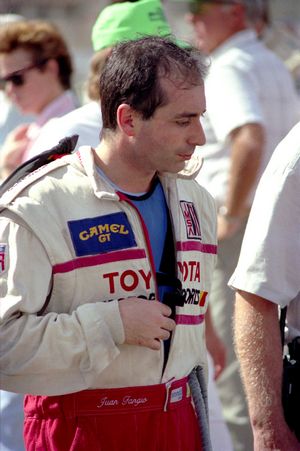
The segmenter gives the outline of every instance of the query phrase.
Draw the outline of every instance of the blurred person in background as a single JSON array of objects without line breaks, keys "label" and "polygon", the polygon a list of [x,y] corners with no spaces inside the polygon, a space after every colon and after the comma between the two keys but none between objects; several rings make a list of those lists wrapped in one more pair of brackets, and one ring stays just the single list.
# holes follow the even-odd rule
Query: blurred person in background
[{"label": "blurred person in background", "polygon": [[85,145],[97,146],[102,126],[100,106],[99,78],[105,63],[114,45],[124,40],[136,39],[140,36],[154,35],[167,36],[171,35],[172,31],[167,21],[160,0],[140,0],[133,2],[114,2],[110,5],[102,9],[93,26],[91,38],[94,54],[91,61],[87,84],[87,92],[90,102],[62,117],[50,120],[41,133],[31,150],[30,154],[33,156],[56,145],[61,138],[78,133],[79,137],[76,148]]},{"label": "blurred person in background", "polygon": [[249,17],[251,23],[252,20],[252,25],[256,31],[257,35],[260,39],[264,39],[264,37],[268,30],[271,26],[271,22],[270,7],[269,0],[260,0],[260,3],[258,4],[258,8],[256,8],[255,13]]},{"label": "blurred person in background", "polygon": [[50,118],[60,116],[74,109],[77,105],[77,101],[71,89],[71,78],[73,70],[71,56],[65,41],[57,27],[47,21],[35,20],[26,20],[10,23],[0,29],[0,83],[6,94],[22,113],[37,115],[33,123],[20,125],[8,135],[1,149],[0,158],[1,177],[5,178],[21,163],[27,160],[30,155],[30,149],[43,127]]},{"label": "blurred person in background", "polygon": [[279,58],[265,46],[258,36],[261,31],[260,20],[264,12],[265,3],[258,0],[217,0],[213,1],[195,0],[190,3],[190,12],[188,19],[194,30],[196,45],[210,57],[211,65],[205,83],[207,110],[202,122],[207,140],[201,151],[204,161],[203,167],[197,178],[198,182],[209,190],[216,200],[218,211],[218,263],[214,274],[210,305],[214,326],[227,348],[227,365],[217,381],[225,418],[231,432],[236,451],[250,451],[253,447],[253,442],[246,400],[239,373],[239,367],[233,347],[232,322],[234,295],[226,284],[236,265],[246,222],[256,184],[274,149],[278,143],[298,120],[300,116],[299,104],[293,81],[287,69]]},{"label": "blurred person in background", "polygon": [[20,112],[13,104],[9,99],[3,90],[0,89],[0,109],[1,113],[0,118],[0,151],[1,153],[1,148],[9,132],[16,128],[20,124],[25,122],[28,123],[32,122],[34,119],[34,115],[25,115]]},{"label": "blurred person in background", "polygon": [[[34,119],[32,115],[26,115],[22,114],[8,98],[4,91],[5,90],[0,90],[0,112],[1,110],[0,119],[0,150],[1,152],[1,147],[8,133],[18,125],[25,122],[30,122]],[[24,19],[24,17],[16,14],[0,14],[0,29],[10,23],[15,21],[19,21]]]},{"label": "blurred person in background", "polygon": [[277,54],[289,70],[294,81],[297,93],[300,95],[300,43],[298,27],[299,29],[299,21],[286,19],[284,20],[273,22],[271,13],[270,0],[261,0],[261,15],[254,18],[253,25],[260,39],[262,39],[265,45]]}]

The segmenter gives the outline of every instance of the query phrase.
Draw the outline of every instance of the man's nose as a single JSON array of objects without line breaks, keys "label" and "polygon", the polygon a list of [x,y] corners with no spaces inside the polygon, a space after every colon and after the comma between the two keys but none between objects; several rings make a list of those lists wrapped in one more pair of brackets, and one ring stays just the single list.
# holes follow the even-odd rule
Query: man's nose
[{"label": "man's nose", "polygon": [[193,129],[189,138],[189,143],[196,146],[197,145],[201,146],[205,144],[206,142],[206,137],[201,123],[200,120],[195,122]]}]

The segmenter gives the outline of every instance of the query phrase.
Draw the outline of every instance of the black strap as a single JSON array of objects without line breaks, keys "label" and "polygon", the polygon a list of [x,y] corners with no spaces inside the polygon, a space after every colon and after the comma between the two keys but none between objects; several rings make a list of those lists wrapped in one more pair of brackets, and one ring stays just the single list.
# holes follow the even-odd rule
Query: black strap
[{"label": "black strap", "polygon": [[[163,251],[159,270],[156,274],[156,277],[158,286],[165,286],[172,287],[172,292],[166,292],[161,300],[162,302],[170,307],[172,311],[171,318],[175,319],[176,309],[176,305],[184,305],[178,303],[182,302],[182,297],[180,296],[181,290],[181,282],[176,276],[176,258],[174,240],[169,210],[167,208],[167,229]],[[163,372],[165,368],[168,360],[172,335],[172,332],[169,339],[164,341],[164,357]]]},{"label": "black strap", "polygon": [[285,325],[286,321],[287,307],[283,307],[285,308],[281,308],[279,324],[280,326],[280,330],[281,338],[282,348],[284,347],[285,335]]},{"label": "black strap", "polygon": [[47,150],[35,156],[29,160],[25,162],[19,166],[3,181],[0,187],[0,197],[9,189],[32,172],[56,159],[68,154],[72,153],[76,146],[78,139],[79,135],[74,135],[72,136],[66,137],[60,140],[58,144],[49,150]]}]

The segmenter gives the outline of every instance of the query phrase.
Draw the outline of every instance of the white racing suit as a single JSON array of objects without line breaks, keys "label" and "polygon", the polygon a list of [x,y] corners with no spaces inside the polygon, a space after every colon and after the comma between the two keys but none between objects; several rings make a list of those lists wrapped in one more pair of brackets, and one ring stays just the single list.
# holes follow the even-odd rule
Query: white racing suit
[{"label": "white racing suit", "polygon": [[177,276],[182,281],[182,293],[185,299],[184,306],[176,307],[176,328],[173,332],[168,360],[164,369],[164,346],[158,352],[144,347],[124,344],[124,330],[120,315],[118,299],[137,296],[149,302],[157,297],[157,285],[151,250],[144,231],[145,226],[137,211],[97,173],[91,147],[82,147],[77,153],[64,157],[37,170],[4,194],[1,200],[0,231],[0,269],[1,321],[0,328],[1,356],[0,360],[2,389],[11,391],[51,396],[89,389],[159,384],[188,375],[196,365],[206,366],[206,352],[204,334],[204,318],[207,307],[212,274],[216,258],[216,214],[213,198],[192,179],[199,170],[200,163],[196,160],[180,174],[161,174],[160,177],[170,212],[176,250]]}]

